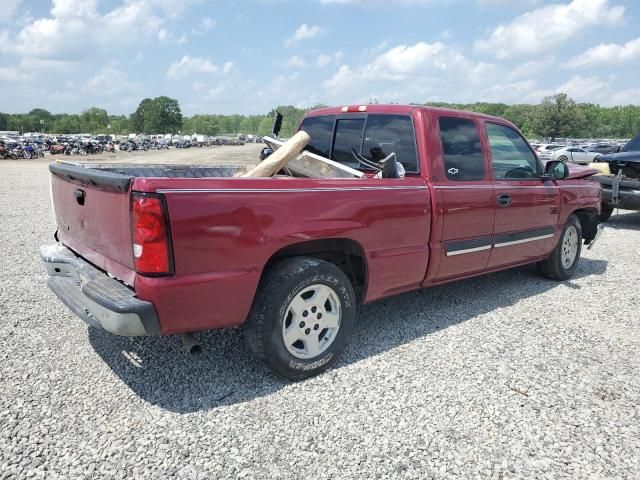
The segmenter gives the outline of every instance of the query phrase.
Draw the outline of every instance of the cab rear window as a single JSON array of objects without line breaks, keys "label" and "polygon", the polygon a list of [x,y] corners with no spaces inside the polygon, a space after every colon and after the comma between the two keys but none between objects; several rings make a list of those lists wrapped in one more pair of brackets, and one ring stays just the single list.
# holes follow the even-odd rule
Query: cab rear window
[{"label": "cab rear window", "polygon": [[300,128],[310,134],[311,140],[307,150],[344,164],[354,168],[359,168],[359,163],[353,151],[370,160],[378,162],[393,153],[408,173],[419,173],[414,128],[411,116],[403,115],[371,114],[360,116],[339,116],[325,116],[311,117],[304,119]]},{"label": "cab rear window", "polygon": [[311,117],[307,118],[302,122],[301,129],[308,133],[311,138],[311,140],[307,148],[309,152],[329,158],[331,149],[335,116],[319,116],[317,117]]}]

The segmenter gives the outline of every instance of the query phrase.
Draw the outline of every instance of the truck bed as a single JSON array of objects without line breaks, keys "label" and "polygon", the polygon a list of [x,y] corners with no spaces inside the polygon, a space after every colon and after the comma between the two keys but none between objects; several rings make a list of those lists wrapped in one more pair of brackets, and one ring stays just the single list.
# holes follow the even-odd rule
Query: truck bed
[{"label": "truck bed", "polygon": [[72,164],[62,163],[58,166],[71,166],[78,167],[121,175],[133,178],[144,177],[187,178],[220,178],[233,177],[241,168],[237,166],[231,165],[211,166],[213,165],[187,165],[165,164]]}]

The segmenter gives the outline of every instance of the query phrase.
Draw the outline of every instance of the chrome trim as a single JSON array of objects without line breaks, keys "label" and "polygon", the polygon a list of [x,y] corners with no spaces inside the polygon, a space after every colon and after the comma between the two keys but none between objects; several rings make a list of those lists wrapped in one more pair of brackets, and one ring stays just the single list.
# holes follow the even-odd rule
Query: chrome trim
[{"label": "chrome trim", "polygon": [[492,248],[492,245],[488,245],[484,246],[467,249],[450,252],[446,252],[446,257],[454,256],[482,251],[488,250]]},{"label": "chrome trim", "polygon": [[458,186],[442,185],[434,185],[433,188],[436,189],[468,189],[472,188],[476,189],[480,188],[481,189],[502,189],[506,190],[513,189],[555,189],[568,187],[573,188],[579,187],[584,188],[584,185],[550,185],[528,186],[509,185],[499,184],[492,184],[490,185],[484,184],[482,185],[462,185]]},{"label": "chrome trim", "polygon": [[433,185],[434,190],[435,189],[468,189],[472,188],[493,189],[494,187],[493,185],[483,184],[481,185],[462,185],[458,186],[442,185]]},{"label": "chrome trim", "polygon": [[552,238],[555,234],[550,234],[546,235],[538,236],[524,239],[506,242],[494,244],[494,247],[497,248],[505,247],[535,241],[547,239]]},{"label": "chrome trim", "polygon": [[278,188],[268,189],[264,188],[260,189],[254,188],[240,188],[218,189],[158,189],[156,193],[247,193],[297,193],[320,192],[364,191],[397,190],[427,190],[427,186],[377,186],[375,187],[329,187],[307,188]]}]

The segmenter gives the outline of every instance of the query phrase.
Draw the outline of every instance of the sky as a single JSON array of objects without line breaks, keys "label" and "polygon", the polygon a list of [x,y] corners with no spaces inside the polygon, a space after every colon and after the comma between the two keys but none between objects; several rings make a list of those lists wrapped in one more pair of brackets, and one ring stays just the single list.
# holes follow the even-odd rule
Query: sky
[{"label": "sky", "polygon": [[265,114],[275,106],[289,104],[298,106],[359,104],[370,102],[423,103],[427,101],[537,103],[545,96],[564,91],[577,101],[605,105],[640,104],[640,2],[633,0],[241,0],[226,2],[197,0],[0,0],[0,111],[18,114],[40,106],[56,113],[77,113],[95,105],[115,114],[130,114],[143,98],[165,95],[178,99],[184,114]]}]

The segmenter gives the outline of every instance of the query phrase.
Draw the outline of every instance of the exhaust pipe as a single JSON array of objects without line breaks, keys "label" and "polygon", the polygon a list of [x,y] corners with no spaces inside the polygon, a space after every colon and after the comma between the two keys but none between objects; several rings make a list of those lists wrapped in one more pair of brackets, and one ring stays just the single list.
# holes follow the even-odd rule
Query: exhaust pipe
[{"label": "exhaust pipe", "polygon": [[202,347],[200,343],[193,334],[189,333],[182,333],[181,336],[182,343],[184,348],[186,352],[194,355],[202,352]]}]

